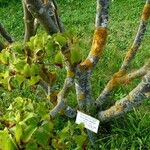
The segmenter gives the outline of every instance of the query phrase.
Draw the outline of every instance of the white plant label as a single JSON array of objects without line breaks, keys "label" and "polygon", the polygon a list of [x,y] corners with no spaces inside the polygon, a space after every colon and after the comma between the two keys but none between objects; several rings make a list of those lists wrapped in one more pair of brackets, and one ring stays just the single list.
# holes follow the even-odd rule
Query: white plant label
[{"label": "white plant label", "polygon": [[77,111],[76,123],[78,124],[83,123],[85,127],[86,128],[96,133],[98,132],[99,122],[100,124],[99,120],[98,120],[94,118],[79,111]]}]

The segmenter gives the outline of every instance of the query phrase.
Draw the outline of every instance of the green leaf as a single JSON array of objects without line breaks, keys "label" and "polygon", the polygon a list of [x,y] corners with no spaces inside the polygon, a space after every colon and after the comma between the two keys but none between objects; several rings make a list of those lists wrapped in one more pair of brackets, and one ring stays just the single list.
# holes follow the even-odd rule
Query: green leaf
[{"label": "green leaf", "polygon": [[31,74],[30,69],[29,63],[28,65],[27,63],[24,67],[23,73],[26,78],[30,77]]},{"label": "green leaf", "polygon": [[49,41],[46,45],[45,48],[47,55],[50,56],[56,49],[53,41]]},{"label": "green leaf", "polygon": [[82,147],[85,142],[87,138],[87,135],[86,134],[82,134],[80,135],[74,135],[73,138],[77,145],[77,149],[82,149]]},{"label": "green leaf", "polygon": [[31,66],[30,73],[31,71],[31,76],[35,76],[39,75],[40,70],[40,66],[39,68],[38,64],[32,64]]},{"label": "green leaf", "polygon": [[43,34],[43,32],[41,35],[38,35],[39,38],[41,36],[42,41],[41,39],[42,43],[43,46],[44,48],[47,43],[52,37],[46,33]]},{"label": "green leaf", "polygon": [[18,110],[15,114],[16,117],[15,118],[16,122],[19,122],[21,117],[20,114],[20,112]]},{"label": "green leaf", "polygon": [[23,83],[25,79],[24,76],[20,75],[16,75],[15,78],[18,83],[19,87],[20,87],[22,83]]},{"label": "green leaf", "polygon": [[19,97],[16,97],[13,104],[15,105],[15,107],[19,108],[19,107],[23,108],[22,107],[24,100],[23,98],[18,96]]},{"label": "green leaf", "polygon": [[22,73],[25,65],[26,65],[26,64],[25,60],[17,59],[13,62],[15,63],[13,64],[16,71]]},{"label": "green leaf", "polygon": [[11,81],[13,77],[12,78],[11,76],[7,78],[7,85],[8,91],[11,91],[13,87],[12,86]]},{"label": "green leaf", "polygon": [[10,104],[7,110],[13,110],[13,108],[12,104]]},{"label": "green leaf", "polygon": [[27,121],[34,117],[36,117],[36,114],[32,112],[26,112],[24,116],[23,115],[23,119],[21,123],[25,124],[23,123],[27,122],[29,122]]},{"label": "green leaf", "polygon": [[38,148],[37,149],[37,144],[35,142],[31,142],[27,144],[25,148],[25,150],[37,150]]},{"label": "green leaf", "polygon": [[79,64],[82,60],[82,58],[79,50],[77,49],[72,49],[71,52],[71,63],[74,64]]},{"label": "green leaf", "polygon": [[41,127],[36,131],[35,136],[36,142],[43,147],[45,147],[49,144],[48,143],[50,136],[49,137],[50,133],[45,131],[44,131],[42,127]]},{"label": "green leaf", "polygon": [[0,56],[0,62],[5,65],[8,65],[9,63],[9,61],[10,53],[5,49],[1,51]]},{"label": "green leaf", "polygon": [[63,62],[63,58],[61,52],[60,51],[56,54],[55,59],[55,61],[54,61],[56,65],[60,65],[59,66],[61,65],[62,67]]},{"label": "green leaf", "polygon": [[0,80],[0,85],[1,83],[3,87],[10,91],[11,91],[13,87],[11,82],[13,78],[13,76],[9,76],[9,71],[4,72],[6,73],[1,73],[0,75],[1,79]]},{"label": "green leaf", "polygon": [[16,97],[13,103],[12,102],[13,109],[14,109],[17,110],[15,109],[19,110],[23,108],[24,99],[21,97]]},{"label": "green leaf", "polygon": [[52,36],[50,36],[45,33],[46,34],[40,33],[42,34],[38,34],[30,38],[30,41],[26,43],[27,47],[28,45],[31,50],[39,49],[43,49],[47,43],[48,41],[51,37]]},{"label": "green leaf", "polygon": [[58,34],[53,35],[54,39],[54,41],[62,47],[67,43],[67,39],[60,33],[56,33]]},{"label": "green leaf", "polygon": [[26,44],[32,51],[34,48],[34,42],[35,36],[34,36],[32,37],[31,37],[29,42],[26,43]]},{"label": "green leaf", "polygon": [[22,132],[22,126],[19,124],[16,125],[15,134],[15,138],[17,143],[19,144],[20,143],[20,139],[22,135],[23,130]]},{"label": "green leaf", "polygon": [[45,131],[49,133],[50,132],[53,130],[54,126],[54,124],[53,123],[49,121],[47,121],[43,122],[43,124],[41,126]]},{"label": "green leaf", "polygon": [[41,36],[40,35],[36,35],[34,41],[34,48],[37,48],[42,49],[43,47],[43,41]]},{"label": "green leaf", "polygon": [[25,121],[27,122],[25,122],[27,126],[30,126],[31,125],[36,127],[36,125],[37,127],[40,121],[40,117],[39,119],[37,114],[35,114],[35,116],[30,118],[27,120]]},{"label": "green leaf", "polygon": [[31,76],[31,79],[28,80],[28,86],[31,86],[37,84],[40,80],[41,79],[40,76]]},{"label": "green leaf", "polygon": [[17,42],[16,42],[11,45],[11,46],[14,52],[20,54],[24,54],[23,45],[21,43]]},{"label": "green leaf", "polygon": [[21,138],[24,143],[30,142],[29,141],[32,137],[32,136],[35,132],[37,130],[37,126],[33,125],[29,125],[25,130],[22,135]]},{"label": "green leaf", "polygon": [[9,126],[11,126],[15,124],[16,122],[15,113],[11,111],[12,112],[8,112],[8,114],[4,117],[6,117],[5,120],[7,120],[9,122]]},{"label": "green leaf", "polygon": [[8,133],[8,129],[6,128],[2,131],[0,131],[0,149],[5,150],[16,150],[17,148],[17,147],[13,139],[12,140],[12,136]]},{"label": "green leaf", "polygon": [[[48,110],[45,102],[40,102],[36,104],[36,112],[44,121],[46,118],[48,117],[46,117],[49,111]],[[49,116],[49,115],[48,114],[48,116]]]},{"label": "green leaf", "polygon": [[71,129],[73,129],[70,121],[68,121],[68,125],[64,128],[63,128],[59,134],[60,140],[62,142],[66,140],[67,138],[67,141],[70,137],[71,136],[73,135],[73,130]]}]

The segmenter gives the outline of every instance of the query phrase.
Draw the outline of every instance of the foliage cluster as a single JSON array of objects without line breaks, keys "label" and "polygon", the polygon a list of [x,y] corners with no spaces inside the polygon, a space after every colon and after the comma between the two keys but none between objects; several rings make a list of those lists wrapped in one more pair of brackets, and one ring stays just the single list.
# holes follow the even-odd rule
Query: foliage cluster
[{"label": "foliage cluster", "polygon": [[87,139],[87,135],[85,134],[83,124],[79,125],[73,124],[70,122],[64,124],[63,128],[58,127],[54,120],[50,119],[48,114],[49,110],[50,109],[46,103],[42,102],[35,103],[30,99],[23,98],[21,97],[17,97],[10,105],[6,112],[3,116],[0,116],[0,149],[5,150],[26,149],[26,150],[49,149],[72,149],[81,150],[84,145]]},{"label": "foliage cluster", "polygon": [[[0,74],[0,79],[1,79],[0,83],[4,88],[9,90],[10,91],[14,88],[20,88],[25,86],[29,86],[38,85],[41,81],[46,83],[46,84],[50,86],[53,85],[57,78],[57,69],[56,65],[62,68],[63,62],[63,58],[60,50],[66,43],[69,39],[66,35],[56,34],[55,33],[52,37],[46,34],[40,34],[31,38],[30,41],[23,45],[20,43],[14,43],[5,49],[1,50],[0,56],[1,68],[3,68]],[[81,56],[76,46],[73,47],[71,51],[71,60],[72,64],[79,64],[77,63],[81,61]]]}]

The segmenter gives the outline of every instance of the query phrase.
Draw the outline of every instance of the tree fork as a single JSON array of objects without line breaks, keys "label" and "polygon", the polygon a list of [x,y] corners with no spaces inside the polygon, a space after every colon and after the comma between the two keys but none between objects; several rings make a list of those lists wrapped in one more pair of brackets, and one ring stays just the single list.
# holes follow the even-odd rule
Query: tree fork
[{"label": "tree fork", "polygon": [[41,0],[24,0],[25,3],[27,8],[33,16],[39,20],[40,24],[42,24],[43,25],[45,29],[48,34],[53,34],[58,32],[59,31],[51,17],[52,15],[53,17],[53,10],[51,10],[51,12],[47,11],[46,6]]},{"label": "tree fork", "polygon": [[100,121],[107,121],[114,118],[119,117],[128,112],[134,107],[142,102],[144,99],[149,98],[150,86],[150,71],[148,71],[148,72],[144,77],[140,84],[134,89],[125,97],[118,101],[116,101],[115,105],[104,111],[100,111],[99,113],[99,117]]},{"label": "tree fork", "polygon": [[150,16],[150,0],[147,0],[145,6],[144,6],[142,15],[141,20],[138,31],[137,32],[136,36],[132,45],[129,49],[126,54],[123,62],[120,69],[119,70],[119,71],[114,74],[111,79],[107,84],[104,89],[96,100],[96,105],[99,106],[103,104],[107,99],[107,98],[111,93],[114,88],[110,88],[111,83],[113,82],[115,76],[116,77],[117,75],[118,79],[126,74],[126,72],[130,64],[130,63],[134,58],[143,40],[145,32],[146,32],[147,24],[148,24],[148,20]]}]

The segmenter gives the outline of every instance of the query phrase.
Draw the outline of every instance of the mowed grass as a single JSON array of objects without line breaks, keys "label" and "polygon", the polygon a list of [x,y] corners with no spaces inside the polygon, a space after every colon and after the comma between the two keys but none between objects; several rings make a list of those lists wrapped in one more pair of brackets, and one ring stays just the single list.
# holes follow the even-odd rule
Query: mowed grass
[{"label": "mowed grass", "polygon": [[[92,83],[93,96],[95,100],[111,77],[120,67],[126,52],[130,46],[131,46],[137,31],[141,16],[142,9],[144,5],[144,1],[138,0],[115,0],[111,2],[110,8],[109,25],[109,35],[107,40],[107,44],[103,53],[103,55],[94,71],[91,79]],[[95,147],[88,146],[90,150],[97,149],[104,150],[108,149],[115,150],[149,150],[150,148],[150,101],[145,101],[142,105],[127,115],[119,119],[101,125],[100,130],[99,137],[96,143]],[[93,32],[94,30],[95,14],[96,10],[95,9],[96,5],[95,1],[91,0],[82,1],[78,0],[59,0],[58,3],[60,10],[59,10],[67,32],[71,33],[79,43],[81,52],[84,58],[86,58],[91,46]],[[1,6],[0,11],[0,19],[1,21],[11,34],[16,39],[20,41],[23,40],[24,29],[23,20],[23,16],[21,3],[9,2],[9,5]],[[130,71],[140,68],[146,61],[150,55],[150,24],[149,24],[144,40],[135,59],[132,63],[130,67]],[[108,102],[109,104],[113,104],[117,100],[126,95],[132,89],[138,84],[139,80],[137,80],[127,85],[119,86],[113,93]],[[2,99],[8,99],[7,101],[9,104],[10,97],[21,95],[28,97],[32,97],[36,100],[37,96],[32,94],[27,90],[20,93],[20,91],[16,93],[10,93],[5,96],[4,94]],[[76,99],[74,92],[71,92],[68,98],[71,105],[75,105],[76,103],[75,99]],[[63,83],[64,75],[62,76],[60,73],[59,79],[60,83],[59,84]]]}]

